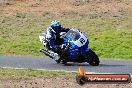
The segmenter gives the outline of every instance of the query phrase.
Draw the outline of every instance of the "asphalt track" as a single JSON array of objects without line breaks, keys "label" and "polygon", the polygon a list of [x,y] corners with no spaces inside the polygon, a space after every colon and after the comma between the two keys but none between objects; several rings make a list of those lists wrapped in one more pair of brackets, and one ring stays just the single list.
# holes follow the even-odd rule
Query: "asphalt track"
[{"label": "asphalt track", "polygon": [[101,62],[99,66],[90,66],[89,64],[85,63],[68,63],[68,65],[58,64],[53,60],[51,58],[45,57],[39,57],[23,56],[0,56],[0,67],[5,67],[18,68],[22,68],[39,69],[56,70],[74,71],[77,71],[77,68],[80,66],[82,66],[86,71],[92,73],[90,72],[95,73],[116,73],[121,74],[119,73],[127,74],[131,74],[132,76],[132,60],[114,60],[110,59],[104,60],[105,59],[101,59],[100,58]]}]

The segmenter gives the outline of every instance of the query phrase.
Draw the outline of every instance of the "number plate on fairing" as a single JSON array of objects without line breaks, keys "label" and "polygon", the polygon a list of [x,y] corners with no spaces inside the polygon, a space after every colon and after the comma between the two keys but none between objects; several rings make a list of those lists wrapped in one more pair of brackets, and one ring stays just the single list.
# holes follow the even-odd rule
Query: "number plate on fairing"
[{"label": "number plate on fairing", "polygon": [[72,42],[79,47],[81,47],[85,45],[87,41],[87,37],[85,35],[81,34],[80,33],[81,36],[78,40],[74,41],[70,41]]}]

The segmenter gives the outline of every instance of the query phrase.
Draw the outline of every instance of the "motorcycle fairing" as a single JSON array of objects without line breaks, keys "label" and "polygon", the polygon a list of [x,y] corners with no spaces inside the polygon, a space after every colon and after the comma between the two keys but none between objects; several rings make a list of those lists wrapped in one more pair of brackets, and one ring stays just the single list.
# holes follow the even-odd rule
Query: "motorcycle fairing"
[{"label": "motorcycle fairing", "polygon": [[[88,56],[87,58],[86,52],[90,51],[89,50],[88,45],[88,40],[86,40],[85,44],[80,45],[82,44],[78,45],[76,42],[70,41],[70,39],[66,37],[64,37],[64,44],[69,43],[69,49],[67,49],[66,53],[68,57],[68,58],[72,59],[76,59],[81,56],[85,58],[86,60],[87,62],[88,60]],[[80,39],[80,38],[79,37],[79,39]]]}]

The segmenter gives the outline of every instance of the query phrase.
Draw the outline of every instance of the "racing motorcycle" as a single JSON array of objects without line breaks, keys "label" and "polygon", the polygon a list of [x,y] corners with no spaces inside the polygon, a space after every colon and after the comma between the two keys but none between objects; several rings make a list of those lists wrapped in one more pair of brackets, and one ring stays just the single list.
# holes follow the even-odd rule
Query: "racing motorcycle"
[{"label": "racing motorcycle", "polygon": [[[40,49],[40,53],[41,52],[53,59],[58,63],[67,64],[67,62],[76,62],[81,63],[86,62],[93,66],[98,66],[100,62],[98,57],[95,52],[92,51],[88,46],[89,42],[87,37],[85,33],[81,32],[79,32],[81,31],[73,28],[71,29],[66,33],[62,33],[60,34],[61,36],[60,38],[61,42],[62,43],[58,44],[58,48],[53,51],[52,50],[44,49]],[[48,40],[46,39],[46,35],[47,34],[43,33],[39,36],[40,41],[43,43],[44,47],[48,47]]]}]

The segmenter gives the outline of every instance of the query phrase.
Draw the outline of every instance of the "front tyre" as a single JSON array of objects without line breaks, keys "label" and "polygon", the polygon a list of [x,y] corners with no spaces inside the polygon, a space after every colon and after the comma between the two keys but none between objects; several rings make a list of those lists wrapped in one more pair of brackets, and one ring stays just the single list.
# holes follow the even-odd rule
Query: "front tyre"
[{"label": "front tyre", "polygon": [[89,61],[88,63],[93,66],[98,66],[100,62],[98,57],[95,52],[94,52],[90,49],[88,53]]}]

